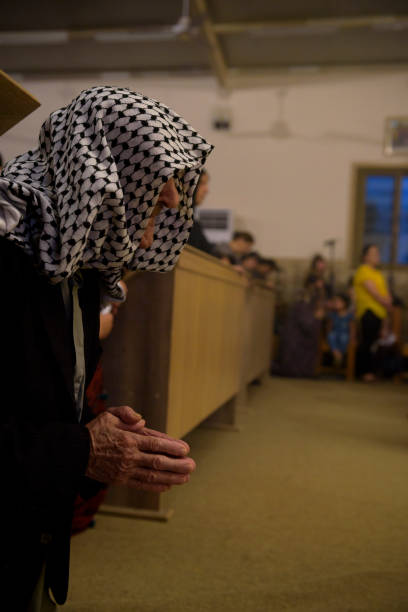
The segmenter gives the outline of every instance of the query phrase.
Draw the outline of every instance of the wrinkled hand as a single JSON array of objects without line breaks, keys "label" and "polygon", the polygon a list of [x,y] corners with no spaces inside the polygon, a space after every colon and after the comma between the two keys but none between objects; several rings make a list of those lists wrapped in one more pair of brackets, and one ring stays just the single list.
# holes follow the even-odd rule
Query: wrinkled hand
[{"label": "wrinkled hand", "polygon": [[189,474],[195,470],[195,462],[187,456],[190,447],[185,443],[171,438],[166,435],[145,428],[145,421],[129,407],[123,406],[109,409],[87,424],[91,440],[91,447],[86,476],[108,484],[124,484],[141,490],[155,492],[163,492],[169,489],[172,485],[183,484],[189,480]]},{"label": "wrinkled hand", "polygon": [[141,416],[132,409],[126,406],[119,407],[113,407],[108,410],[122,420],[120,427],[124,430],[145,435],[157,437],[175,442],[184,446],[186,450],[186,456],[190,451],[190,447],[185,441],[173,438],[164,433],[145,427],[145,421]]}]

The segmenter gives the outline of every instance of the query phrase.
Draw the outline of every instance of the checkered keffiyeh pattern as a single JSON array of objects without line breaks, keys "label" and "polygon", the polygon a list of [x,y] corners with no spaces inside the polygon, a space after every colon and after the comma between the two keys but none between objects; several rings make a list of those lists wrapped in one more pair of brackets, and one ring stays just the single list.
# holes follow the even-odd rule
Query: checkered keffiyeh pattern
[{"label": "checkered keffiyeh pattern", "polygon": [[[37,268],[53,283],[58,283],[83,268],[98,268],[109,293],[113,298],[121,298],[121,292],[117,285],[124,268],[167,272],[173,268],[188,237],[193,221],[192,197],[202,169],[212,147],[178,115],[161,103],[123,88],[103,86],[85,90],[66,107],[52,113],[41,129],[38,148],[21,155],[7,164],[0,179],[0,234],[18,244],[32,257]],[[163,209],[156,219],[154,243],[147,250],[138,247],[163,185],[173,177],[180,197],[179,209]]]}]

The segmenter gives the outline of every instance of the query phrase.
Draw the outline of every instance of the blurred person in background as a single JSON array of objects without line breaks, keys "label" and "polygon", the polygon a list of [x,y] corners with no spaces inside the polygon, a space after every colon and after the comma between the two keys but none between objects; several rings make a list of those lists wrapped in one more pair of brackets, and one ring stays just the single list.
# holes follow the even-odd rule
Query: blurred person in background
[{"label": "blurred person in background", "polygon": [[350,297],[346,294],[336,294],[332,300],[332,309],[327,313],[328,324],[327,342],[330,348],[334,364],[339,367],[343,364],[344,358],[347,352],[350,339],[351,329],[351,323],[354,318],[354,313],[351,307]]},{"label": "blurred person in background", "polygon": [[204,233],[198,218],[197,217],[197,208],[201,206],[209,191],[209,175],[207,171],[203,169],[196,189],[193,197],[194,217],[194,224],[191,230],[188,244],[196,248],[209,254],[214,254],[214,247],[207,239]]},{"label": "blurred person in background", "polygon": [[256,278],[256,272],[259,260],[259,255],[255,252],[251,252],[242,256],[240,265],[236,267],[241,267],[244,273],[245,273],[251,278]]},{"label": "blurred person in background", "polygon": [[404,368],[404,360],[401,351],[400,344],[396,335],[393,331],[391,317],[387,316],[382,322],[380,333],[378,338],[371,348],[373,359],[374,372],[376,376],[387,378],[393,377],[403,372]]},{"label": "blurred person in background", "polygon": [[359,323],[359,329],[360,341],[357,356],[357,371],[365,382],[371,382],[375,380],[375,367],[372,347],[380,337],[382,325],[388,313],[392,314],[392,298],[388,289],[387,282],[379,268],[381,261],[380,252],[378,246],[374,244],[369,244],[364,247],[362,254],[362,262],[355,274],[353,280],[356,309],[356,316]]},{"label": "blurred person in background", "polygon": [[275,260],[270,258],[264,258],[260,257],[258,263],[255,275],[259,279],[264,281],[269,288],[274,289],[276,285],[276,276],[281,271]]},{"label": "blurred person in background", "polygon": [[227,243],[220,243],[216,245],[214,251],[215,255],[222,259],[223,258],[228,259],[232,265],[240,265],[243,256],[251,252],[252,249],[255,242],[254,237],[249,232],[241,231],[235,231],[233,235],[232,240]]},{"label": "blurred person in background", "polygon": [[325,315],[324,305],[321,297],[320,282],[313,277],[308,278],[301,296],[290,309],[282,330],[280,340],[280,349],[279,364],[273,367],[272,372],[279,375],[291,377],[304,377],[309,378],[315,376],[319,357],[319,346],[322,322]]},{"label": "blurred person in background", "polygon": [[310,266],[309,271],[306,278],[306,283],[310,282],[314,282],[319,291],[323,300],[328,300],[332,297],[333,293],[333,288],[330,283],[328,283],[326,279],[327,273],[327,262],[325,258],[320,254],[316,254],[312,259]]}]

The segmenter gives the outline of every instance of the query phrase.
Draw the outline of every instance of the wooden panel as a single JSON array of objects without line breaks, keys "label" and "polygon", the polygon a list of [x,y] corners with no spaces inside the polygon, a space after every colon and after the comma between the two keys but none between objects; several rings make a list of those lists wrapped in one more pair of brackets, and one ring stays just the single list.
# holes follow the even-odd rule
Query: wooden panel
[{"label": "wooden panel", "polygon": [[22,87],[13,79],[0,69],[0,136],[40,106],[40,102],[34,98],[31,94]]},{"label": "wooden panel", "polygon": [[[182,437],[217,410],[214,420],[230,425],[234,424],[236,399],[245,384],[268,370],[271,350],[273,292],[261,287],[250,287],[232,268],[193,248],[187,246],[181,257],[175,271],[169,274],[131,274],[126,279],[129,289],[128,300],[122,307],[112,334],[105,343],[104,370],[110,405],[127,404],[142,413],[151,427],[164,431],[175,437]],[[161,496],[135,491],[127,487],[117,486],[109,489],[103,511],[120,515],[167,519],[170,513],[162,507]]]},{"label": "wooden panel", "polygon": [[177,267],[175,276],[171,346],[167,432],[174,436],[182,436],[192,429],[239,391],[243,334],[242,325],[245,294],[245,282],[233,270],[210,257],[190,248],[184,252]]},{"label": "wooden panel", "polygon": [[167,398],[170,351],[170,338],[174,274],[147,273],[127,277],[128,290],[128,299],[121,308],[111,335],[105,342],[103,360],[105,381],[109,396],[109,405],[128,405],[142,414],[153,428],[164,430],[166,425]]},{"label": "wooden panel", "polygon": [[[129,274],[125,279],[128,286],[128,299],[121,308],[112,333],[104,344],[103,364],[105,384],[109,394],[108,405],[129,405],[145,417],[150,427],[165,431],[166,424],[170,339],[174,273],[168,274],[148,273],[150,274]],[[110,486],[105,504],[101,509],[105,512],[165,520],[170,513],[162,508],[162,498],[157,494],[143,492],[124,486]]]},{"label": "wooden panel", "polygon": [[269,371],[271,363],[274,314],[274,295],[273,291],[261,286],[254,286],[247,291],[245,309],[245,328],[244,381],[248,383]]}]

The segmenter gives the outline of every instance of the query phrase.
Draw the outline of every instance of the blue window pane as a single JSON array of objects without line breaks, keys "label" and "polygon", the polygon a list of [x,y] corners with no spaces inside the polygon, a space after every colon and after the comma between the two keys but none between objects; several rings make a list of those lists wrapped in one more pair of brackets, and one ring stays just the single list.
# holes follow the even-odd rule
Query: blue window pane
[{"label": "blue window pane", "polygon": [[400,209],[399,232],[397,262],[401,264],[408,264],[408,176],[404,176],[401,181],[400,194]]},{"label": "blue window pane", "polygon": [[392,237],[393,205],[395,186],[395,177],[387,175],[371,175],[366,178],[365,185],[365,219],[363,237],[364,244],[376,244],[379,248],[381,255],[381,261],[384,263],[390,263],[392,254]]}]

